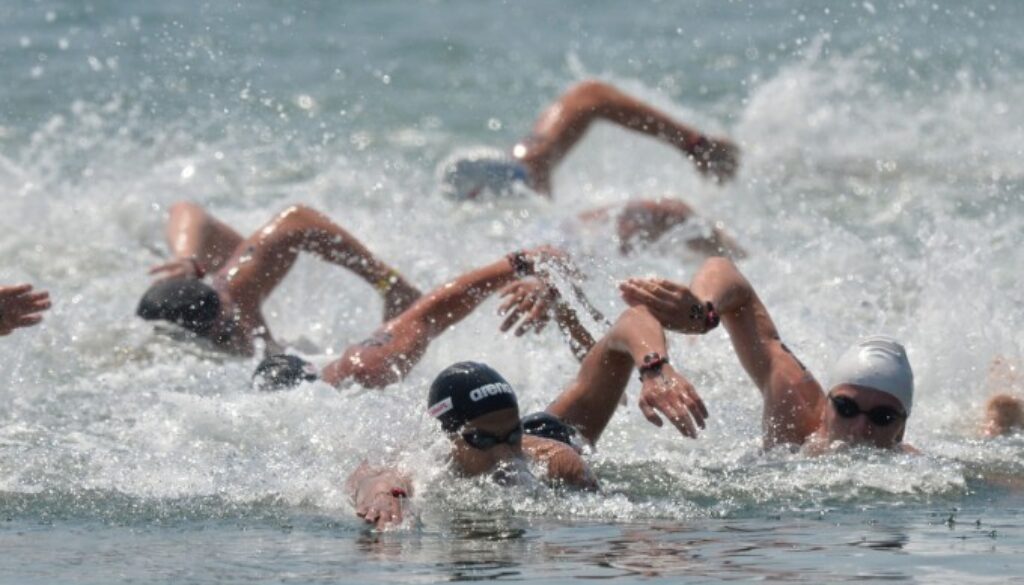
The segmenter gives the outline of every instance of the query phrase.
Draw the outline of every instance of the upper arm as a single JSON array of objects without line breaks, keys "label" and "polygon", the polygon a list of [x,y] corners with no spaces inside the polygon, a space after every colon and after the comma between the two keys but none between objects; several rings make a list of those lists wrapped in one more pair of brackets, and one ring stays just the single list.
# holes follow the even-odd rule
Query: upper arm
[{"label": "upper arm", "polygon": [[746,302],[732,312],[722,313],[721,320],[728,332],[736,354],[745,370],[761,391],[765,391],[772,376],[773,368],[785,367],[786,362],[785,357],[788,352],[782,351],[782,346],[777,329],[766,308],[756,294],[751,290],[750,295]]}]

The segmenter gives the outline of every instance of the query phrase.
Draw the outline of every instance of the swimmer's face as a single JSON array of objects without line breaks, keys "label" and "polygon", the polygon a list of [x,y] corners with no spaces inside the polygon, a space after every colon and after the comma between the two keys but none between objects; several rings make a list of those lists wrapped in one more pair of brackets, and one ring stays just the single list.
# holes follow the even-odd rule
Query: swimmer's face
[{"label": "swimmer's face", "polygon": [[906,424],[906,417],[903,407],[897,399],[886,393],[866,387],[843,384],[835,387],[830,391],[826,408],[825,421],[829,442],[842,441],[851,445],[864,445],[882,448],[895,448],[902,440]]},{"label": "swimmer's face", "polygon": [[[521,430],[519,412],[517,408],[507,408],[486,414],[471,420],[459,431],[451,435],[453,447],[452,454],[454,464],[465,474],[471,476],[480,475],[489,472],[502,463],[522,458],[521,433],[516,432]],[[475,432],[479,435],[510,440],[500,442],[487,449],[480,449],[469,444],[463,436]]]}]

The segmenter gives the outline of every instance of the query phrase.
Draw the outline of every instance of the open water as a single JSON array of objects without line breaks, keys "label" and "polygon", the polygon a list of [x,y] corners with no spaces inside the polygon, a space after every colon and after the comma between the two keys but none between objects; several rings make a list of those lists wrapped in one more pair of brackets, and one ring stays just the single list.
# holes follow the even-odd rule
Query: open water
[{"label": "open water", "polygon": [[[1024,35],[1024,4],[1014,1],[484,2],[151,2],[4,0],[0,13],[0,283],[33,282],[56,299],[44,325],[0,340],[0,581],[14,583],[415,582],[493,580],[548,582],[723,580],[989,582],[1024,581],[1024,436],[985,441],[976,434],[990,361],[1024,358]],[[607,231],[571,229],[573,216],[595,206],[670,193],[726,225],[752,254],[740,265],[758,289],[791,348],[819,375],[854,339],[877,331],[905,340],[919,384],[907,438],[924,456],[855,452],[816,458],[759,450],[759,396],[741,370],[723,333],[672,341],[672,355],[712,409],[708,429],[696,442],[647,424],[632,403],[617,415],[591,461],[605,489],[600,495],[510,490],[450,477],[443,467],[444,440],[424,414],[425,387],[440,368],[463,358],[489,361],[516,385],[525,410],[543,407],[575,373],[575,363],[554,330],[523,340],[498,334],[494,300],[438,341],[405,382],[380,393],[310,384],[290,393],[259,395],[247,383],[255,360],[222,358],[174,343],[131,315],[153,265],[163,256],[161,226],[171,202],[191,198],[246,233],[294,201],[321,208],[425,289],[525,244],[559,240],[575,249],[590,277],[585,289],[609,315],[621,310],[614,284],[633,274],[688,279],[699,262],[672,236],[639,257],[621,258]],[[733,136],[745,150],[739,180],[721,187],[701,180],[675,151],[607,126],[596,127],[556,174],[556,198],[461,206],[438,196],[434,167],[455,149],[480,145],[505,148],[529,130],[538,111],[573,83],[588,77],[607,80],[704,129]],[[367,286],[337,268],[304,258],[267,306],[276,336],[323,360],[374,329],[382,307]],[[341,489],[344,477],[363,459],[400,465],[417,476],[416,522],[383,535],[362,528]]]}]

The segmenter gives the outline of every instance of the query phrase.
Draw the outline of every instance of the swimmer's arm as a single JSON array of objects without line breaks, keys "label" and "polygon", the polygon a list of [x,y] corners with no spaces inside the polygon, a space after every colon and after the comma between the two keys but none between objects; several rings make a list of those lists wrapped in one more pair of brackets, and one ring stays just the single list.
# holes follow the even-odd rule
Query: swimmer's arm
[{"label": "swimmer's arm", "polygon": [[[653,424],[660,427],[664,423],[658,413],[663,413],[683,435],[693,438],[697,436],[697,425],[703,430],[708,413],[707,408],[693,386],[669,363],[665,363],[658,372],[642,375],[642,387],[638,399],[638,405],[643,415]],[[608,334],[609,348],[629,355],[634,365],[638,367],[645,363],[645,357],[655,353],[664,358],[669,357],[663,325],[644,307],[631,307],[624,312]]]},{"label": "swimmer's arm", "polygon": [[[631,307],[622,314],[608,333],[597,342],[583,361],[576,379],[546,410],[578,429],[588,441],[595,444],[620,403],[623,393],[637,366],[644,363],[644,357],[654,351],[663,357],[667,356],[667,347],[662,326],[645,307]],[[638,402],[645,417],[653,424],[660,426],[664,423],[657,412],[664,414],[680,433],[690,437],[696,437],[696,426],[702,426],[707,414],[706,408],[691,384],[668,364],[664,364],[659,371],[645,375]]]},{"label": "swimmer's arm", "polygon": [[345,351],[342,357],[326,365],[321,372],[321,378],[327,383],[337,387],[351,378],[367,387],[382,387],[398,380],[406,374],[425,351],[431,340],[468,315],[495,291],[519,277],[507,257],[496,262],[469,272],[423,296],[404,312],[385,324],[369,347],[352,346]]},{"label": "swimmer's arm", "polygon": [[599,486],[589,467],[578,452],[570,446],[561,442],[527,435],[523,440],[523,450],[533,459],[546,465],[546,479],[553,484],[559,484],[583,490],[597,490]]},{"label": "swimmer's arm", "polygon": [[[763,391],[768,387],[774,368],[781,364],[779,358],[787,355],[779,339],[778,331],[767,310],[748,281],[730,260],[718,256],[705,261],[695,276],[690,287],[662,279],[630,279],[620,286],[623,298],[632,306],[645,306],[666,328],[683,333],[700,334],[708,332],[706,302],[710,301],[728,332],[736,353],[742,365],[757,386]],[[800,364],[794,358],[785,363]]]},{"label": "swimmer's arm", "polygon": [[[513,259],[513,254],[493,263],[469,272],[425,295],[394,321],[414,319],[424,326],[429,338],[436,337],[453,325],[466,317],[493,293],[521,277]],[[561,252],[545,247],[518,253],[526,260],[528,270],[532,272],[538,263],[559,256]]]},{"label": "swimmer's arm", "polygon": [[395,469],[374,467],[364,461],[347,479],[345,486],[357,515],[367,523],[382,528],[390,524],[401,524],[403,517],[403,501],[413,495],[413,485],[410,477]]},{"label": "swimmer's arm", "polygon": [[200,206],[189,202],[178,202],[171,206],[165,232],[166,239],[173,259],[166,264],[154,268],[150,273],[169,273],[179,268],[196,276],[195,272],[212,272],[218,270],[227,262],[242,239],[241,235],[225,224],[217,219]]},{"label": "swimmer's arm", "polygon": [[723,258],[711,258],[704,263],[693,279],[691,289],[698,298],[711,301],[728,333],[736,354],[745,370],[762,392],[769,392],[776,381],[787,380],[794,383],[810,375],[799,360],[789,351],[781,341],[779,333],[767,309],[749,282],[731,260]]}]

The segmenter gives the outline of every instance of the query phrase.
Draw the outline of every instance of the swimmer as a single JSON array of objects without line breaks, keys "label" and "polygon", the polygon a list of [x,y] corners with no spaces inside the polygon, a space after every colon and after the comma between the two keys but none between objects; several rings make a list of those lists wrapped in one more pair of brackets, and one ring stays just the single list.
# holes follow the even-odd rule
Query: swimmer
[{"label": "swimmer", "polygon": [[986,383],[988,390],[995,393],[986,401],[984,409],[983,435],[991,438],[1015,433],[1024,430],[1024,402],[1021,398],[1024,388],[1024,380],[1021,376],[1019,364],[1015,364],[1000,355],[992,361]]},{"label": "swimmer", "polygon": [[903,439],[907,420],[911,412],[914,386],[912,370],[903,346],[893,339],[883,336],[868,337],[854,345],[842,355],[833,368],[828,393],[782,341],[767,310],[750,284],[731,261],[723,258],[712,258],[705,261],[689,287],[659,279],[631,279],[620,286],[627,304],[647,307],[668,330],[701,335],[709,330],[708,323],[718,319],[724,324],[742,366],[761,392],[764,402],[762,418],[764,448],[785,444],[804,446],[804,452],[819,453],[828,450],[836,442],[915,452]]},{"label": "swimmer", "polygon": [[[669,198],[633,200],[623,206],[615,218],[620,252],[624,255],[632,254],[643,247],[654,243],[675,228],[687,224],[709,224],[706,220],[700,218],[690,206],[680,200]],[[740,260],[747,256],[746,252],[724,229],[720,222],[704,226],[703,233],[689,235],[685,240],[685,245],[693,252],[706,257],[721,256]],[[580,214],[579,219],[584,223],[594,223],[607,220],[616,206],[607,206]]]},{"label": "swimmer", "polygon": [[29,327],[36,325],[42,321],[42,313],[51,307],[48,291],[34,291],[32,284],[22,284],[17,286],[0,287],[0,336],[7,336],[15,329]]},{"label": "swimmer", "polygon": [[384,320],[397,316],[419,298],[420,293],[394,269],[376,257],[351,234],[315,210],[299,205],[289,207],[246,239],[194,203],[178,202],[171,207],[165,235],[174,259],[150,270],[158,279],[145,293],[136,312],[142,319],[174,322],[225,351],[252,356],[257,338],[264,340],[268,352],[280,353],[281,349],[273,339],[261,311],[262,304],[285,277],[301,252],[313,253],[326,261],[347,268],[372,286],[384,301]]},{"label": "swimmer", "polygon": [[458,200],[475,200],[485,192],[501,195],[513,192],[517,185],[523,185],[542,195],[550,195],[554,170],[580,140],[594,121],[605,120],[626,129],[653,137],[681,151],[695,166],[700,173],[721,182],[732,179],[738,166],[739,148],[729,140],[710,137],[603,82],[587,81],[576,84],[545,110],[535,124],[532,134],[515,145],[509,156],[498,152],[483,152],[454,158],[441,165],[443,192]]},{"label": "swimmer", "polygon": [[[552,248],[541,247],[536,249],[514,252],[488,265],[472,270],[424,295],[401,314],[388,321],[367,339],[347,347],[339,358],[319,370],[295,356],[273,355],[262,361],[254,375],[257,387],[263,390],[279,390],[319,378],[335,387],[354,382],[367,388],[379,388],[401,381],[420,360],[433,340],[467,316],[491,295],[510,285],[515,285],[514,291],[527,285],[532,291],[549,288],[544,281],[548,267],[567,262],[561,252]],[[516,283],[524,279],[533,279],[533,284]]]},{"label": "swimmer", "polygon": [[[581,445],[596,444],[619,404],[630,377],[638,370],[642,385],[638,404],[649,421],[660,427],[664,417],[684,436],[694,438],[709,414],[694,388],[669,364],[664,329],[645,307],[632,307],[625,310],[605,336],[590,347],[575,379],[544,411],[521,418],[515,391],[501,375],[484,364],[469,362],[456,363],[440,373],[431,386],[426,406],[428,415],[437,419],[451,443],[450,464],[454,471],[468,477],[490,474],[502,484],[533,477],[522,464],[539,464],[548,483],[592,491],[599,485],[581,454]],[[402,521],[404,499],[414,494],[412,478],[396,469],[364,463],[349,478],[346,485],[358,516],[380,528]]]}]

